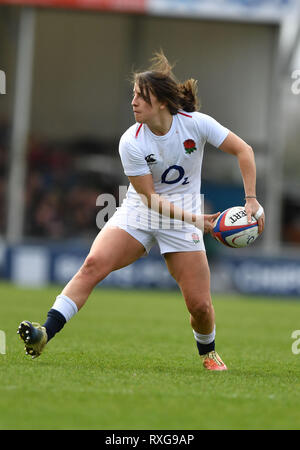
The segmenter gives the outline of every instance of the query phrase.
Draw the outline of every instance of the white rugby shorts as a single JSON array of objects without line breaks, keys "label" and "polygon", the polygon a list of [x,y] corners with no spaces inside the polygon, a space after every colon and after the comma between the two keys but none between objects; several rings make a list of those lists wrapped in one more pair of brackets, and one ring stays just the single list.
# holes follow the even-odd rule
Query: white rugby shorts
[{"label": "white rugby shorts", "polygon": [[138,225],[132,226],[128,224],[128,209],[124,210],[121,206],[108,221],[104,227],[111,226],[120,228],[126,231],[143,245],[147,253],[149,253],[152,247],[157,243],[161,254],[175,252],[205,251],[205,247],[203,239],[203,234],[201,230],[192,225],[182,223],[180,228],[167,228],[169,229],[159,228],[153,229]]}]

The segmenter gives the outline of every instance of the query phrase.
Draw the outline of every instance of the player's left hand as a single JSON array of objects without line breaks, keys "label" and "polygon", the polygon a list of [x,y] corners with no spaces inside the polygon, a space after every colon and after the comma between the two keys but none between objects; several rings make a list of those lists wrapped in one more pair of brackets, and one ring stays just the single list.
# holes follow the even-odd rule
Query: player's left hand
[{"label": "player's left hand", "polygon": [[247,200],[246,198],[245,208],[247,215],[248,224],[249,223],[251,223],[253,217],[257,220],[258,224],[258,231],[260,235],[263,232],[265,223],[265,216],[263,207],[260,205],[256,198],[248,198]]},{"label": "player's left hand", "polygon": [[214,224],[216,220],[219,216],[222,213],[218,212],[214,214],[205,214],[203,215],[204,227],[204,233],[211,233],[212,235]]}]

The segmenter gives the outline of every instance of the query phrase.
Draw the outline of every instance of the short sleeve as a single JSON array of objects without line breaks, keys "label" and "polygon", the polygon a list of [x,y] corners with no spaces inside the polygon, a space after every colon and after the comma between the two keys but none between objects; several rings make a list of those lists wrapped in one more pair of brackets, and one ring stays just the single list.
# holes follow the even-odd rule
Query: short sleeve
[{"label": "short sleeve", "polygon": [[132,144],[127,139],[121,138],[119,146],[119,152],[124,171],[126,176],[133,176],[146,175],[151,173],[151,172],[143,155],[139,148]]},{"label": "short sleeve", "polygon": [[217,148],[221,145],[229,133],[229,129],[228,129],[222,125],[209,115],[203,114],[198,113],[197,120],[198,127],[200,132],[202,136],[206,141],[212,145]]}]

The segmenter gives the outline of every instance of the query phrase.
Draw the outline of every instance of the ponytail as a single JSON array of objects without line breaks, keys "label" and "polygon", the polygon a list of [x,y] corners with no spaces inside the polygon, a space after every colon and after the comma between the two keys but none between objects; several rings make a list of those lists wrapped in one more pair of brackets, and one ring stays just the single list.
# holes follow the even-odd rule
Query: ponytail
[{"label": "ponytail", "polygon": [[181,109],[182,109],[187,112],[192,112],[197,111],[201,108],[200,107],[197,95],[198,90],[197,87],[197,80],[192,79],[188,79],[190,80],[187,80],[183,83],[178,83],[178,85],[177,85],[179,93]]}]

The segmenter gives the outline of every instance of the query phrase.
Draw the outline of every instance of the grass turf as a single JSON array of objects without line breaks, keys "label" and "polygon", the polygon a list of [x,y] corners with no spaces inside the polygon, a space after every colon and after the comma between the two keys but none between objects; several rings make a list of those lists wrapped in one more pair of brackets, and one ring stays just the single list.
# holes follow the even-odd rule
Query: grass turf
[{"label": "grass turf", "polygon": [[27,320],[43,322],[60,288],[52,287],[39,290],[22,289],[8,284],[0,284],[0,329],[6,333],[6,354],[0,354],[0,429],[52,429],[149,430],[300,429],[300,384],[299,380],[300,356],[292,353],[292,332],[299,328],[299,303],[286,299],[277,300],[232,296],[214,296],[217,328],[216,348],[230,369],[226,372],[212,373],[202,369],[189,323],[189,316],[179,292],[137,291],[96,289],[85,306],[47,346],[42,356],[34,360],[24,355],[23,344],[16,333],[19,321]]}]

